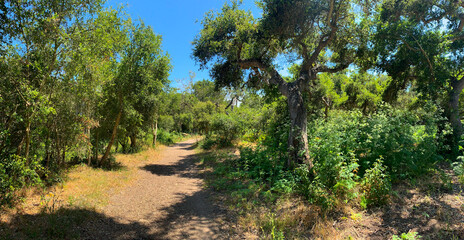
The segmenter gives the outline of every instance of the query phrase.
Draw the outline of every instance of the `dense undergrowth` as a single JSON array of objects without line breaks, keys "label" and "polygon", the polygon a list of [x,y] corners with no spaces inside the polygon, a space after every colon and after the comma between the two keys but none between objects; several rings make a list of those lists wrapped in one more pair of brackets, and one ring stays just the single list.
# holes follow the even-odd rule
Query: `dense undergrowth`
[{"label": "dense undergrowth", "polygon": [[[327,118],[317,118],[310,123],[308,132],[309,150],[315,166],[310,171],[305,163],[291,169],[286,166],[286,150],[287,126],[285,117],[275,117],[276,122],[270,124],[269,130],[261,135],[257,144],[239,146],[239,156],[232,154],[216,153],[204,159],[205,166],[211,167],[212,173],[209,184],[217,190],[226,192],[231,206],[244,214],[250,214],[250,209],[267,208],[269,214],[278,212],[279,206],[288,199],[302,199],[309,206],[317,206],[317,212],[323,216],[331,215],[346,206],[362,210],[387,204],[391,201],[392,185],[404,182],[413,182],[427,176],[442,175],[444,186],[449,179],[439,166],[451,166],[441,153],[447,151],[446,140],[447,129],[438,129],[441,121],[440,110],[432,105],[413,110],[402,110],[383,105],[374,113],[365,116],[358,110],[348,111],[336,110]],[[314,220],[295,220],[285,223],[285,216],[266,216],[255,219],[259,226],[255,226],[263,237],[275,239],[299,237],[288,229],[297,229],[304,224],[314,226]],[[463,162],[453,163],[455,173],[463,178]],[[209,137],[199,145],[209,149],[215,142]],[[216,146],[224,146],[223,142],[217,141]],[[267,218],[270,222],[263,222]]]}]

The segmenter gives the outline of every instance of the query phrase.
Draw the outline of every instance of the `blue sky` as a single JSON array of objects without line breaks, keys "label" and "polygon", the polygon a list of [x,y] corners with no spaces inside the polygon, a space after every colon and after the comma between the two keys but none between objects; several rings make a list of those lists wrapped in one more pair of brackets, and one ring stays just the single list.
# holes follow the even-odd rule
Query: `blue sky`
[{"label": "blue sky", "polygon": [[[182,88],[190,81],[189,72],[195,72],[196,76],[194,80],[210,79],[208,71],[199,71],[199,67],[191,57],[192,51],[192,42],[196,35],[200,32],[201,28],[200,22],[205,14],[209,10],[219,11],[226,1],[224,0],[108,0],[107,5],[116,8],[122,4],[126,6],[126,11],[130,14],[133,19],[142,19],[145,24],[152,26],[155,32],[162,35],[163,39],[163,49],[169,53],[173,67],[170,77],[172,87]],[[255,17],[259,17],[262,13],[255,5],[253,0],[243,0],[243,8],[251,11]]]}]

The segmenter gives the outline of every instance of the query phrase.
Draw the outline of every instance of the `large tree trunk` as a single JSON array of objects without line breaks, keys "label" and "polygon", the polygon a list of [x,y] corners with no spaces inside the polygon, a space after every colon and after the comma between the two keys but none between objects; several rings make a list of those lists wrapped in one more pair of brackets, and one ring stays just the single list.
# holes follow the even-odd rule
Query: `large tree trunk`
[{"label": "large tree trunk", "polygon": [[107,147],[105,153],[101,159],[100,164],[101,165],[102,165],[107,161],[110,151],[115,139],[117,133],[117,129],[122,115],[122,106],[121,106],[120,110],[117,116],[114,127],[113,128],[112,136],[111,137]]},{"label": "large tree trunk", "polygon": [[458,145],[460,140],[461,140],[461,136],[463,132],[463,129],[460,117],[459,101],[459,97],[464,87],[464,78],[462,78],[462,79],[454,81],[451,83],[452,87],[452,89],[449,94],[449,101],[448,105],[449,109],[448,111],[449,119],[450,123],[453,129],[453,144],[455,149]]},{"label": "large tree trunk", "polygon": [[288,95],[287,99],[291,123],[288,140],[289,155],[288,162],[288,167],[293,167],[299,163],[307,163],[310,169],[313,169],[313,164],[310,158],[309,153],[308,145],[307,126],[307,112],[306,108],[302,94],[300,90],[297,86],[293,85],[294,86],[289,86]]}]

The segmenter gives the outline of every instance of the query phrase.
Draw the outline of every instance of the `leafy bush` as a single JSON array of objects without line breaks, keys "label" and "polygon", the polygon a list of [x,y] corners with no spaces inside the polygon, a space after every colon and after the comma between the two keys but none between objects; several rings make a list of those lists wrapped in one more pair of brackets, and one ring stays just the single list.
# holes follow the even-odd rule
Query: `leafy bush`
[{"label": "leafy bush", "polygon": [[225,114],[221,113],[214,116],[211,124],[212,129],[217,135],[218,144],[221,146],[228,146],[232,145],[232,141],[236,140],[243,132],[245,125],[239,117],[239,116],[232,114]]},{"label": "leafy bush", "polygon": [[260,181],[273,184],[275,182],[280,179],[284,169],[284,163],[285,159],[277,158],[272,152],[265,149],[259,147],[254,149],[247,147],[241,147],[240,150],[240,158],[238,161],[238,165],[241,169],[247,173],[248,178],[260,180]]},{"label": "leafy bush", "polygon": [[310,150],[315,162],[316,172],[331,186],[335,185],[340,169],[340,162],[348,163],[353,158],[358,159],[359,171],[361,175],[368,169],[382,156],[389,172],[393,180],[409,178],[423,174],[440,158],[438,154],[440,144],[437,123],[441,118],[429,113],[426,109],[415,112],[403,110],[394,110],[387,106],[383,106],[378,112],[368,116],[363,116],[359,111],[338,112],[326,121],[320,120],[316,121],[313,128],[309,131]]},{"label": "leafy bush", "polygon": [[458,160],[452,164],[454,172],[458,177],[460,183],[463,184],[464,184],[464,156],[460,156],[456,159]]},{"label": "leafy bush", "polygon": [[174,132],[170,132],[163,129],[159,129],[157,133],[157,141],[160,143],[168,145],[173,144],[182,138],[182,135],[178,133]]},{"label": "leafy bush", "polygon": [[36,184],[40,184],[41,180],[38,173],[42,169],[37,161],[31,159],[29,164],[27,164],[26,159],[22,157],[15,155],[10,155],[9,158],[4,159],[0,160],[0,205],[6,204],[10,204],[14,199],[14,192],[24,187],[29,186]]},{"label": "leafy bush", "polygon": [[389,178],[387,174],[386,167],[382,165],[382,157],[375,162],[372,168],[367,170],[362,181],[361,185],[361,189],[363,194],[361,197],[361,203],[360,203],[363,208],[367,208],[369,206],[377,205],[381,205],[386,203],[388,199],[388,195],[391,189],[391,186]]},{"label": "leafy bush", "polygon": [[421,236],[416,232],[410,232],[406,233],[402,233],[400,236],[394,235],[392,236],[392,240],[416,240],[421,238]]}]

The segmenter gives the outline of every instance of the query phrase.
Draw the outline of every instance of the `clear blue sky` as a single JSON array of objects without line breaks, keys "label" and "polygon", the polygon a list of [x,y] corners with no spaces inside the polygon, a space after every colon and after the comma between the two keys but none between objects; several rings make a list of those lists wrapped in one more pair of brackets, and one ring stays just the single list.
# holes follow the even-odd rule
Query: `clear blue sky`
[{"label": "clear blue sky", "polygon": [[[208,71],[199,71],[199,67],[191,57],[192,51],[192,42],[196,35],[200,32],[201,28],[200,22],[205,14],[210,10],[219,11],[226,1],[224,0],[108,0],[106,5],[115,8],[122,4],[126,6],[126,9],[133,19],[142,19],[145,24],[152,26],[155,32],[162,35],[163,39],[163,49],[169,53],[173,67],[170,77],[172,87],[181,88],[189,82],[189,72],[191,71],[196,73],[195,81],[205,79],[209,79],[209,75]],[[243,0],[242,8],[252,11],[253,15],[258,18],[261,14],[261,11],[255,5],[253,0]]]}]

